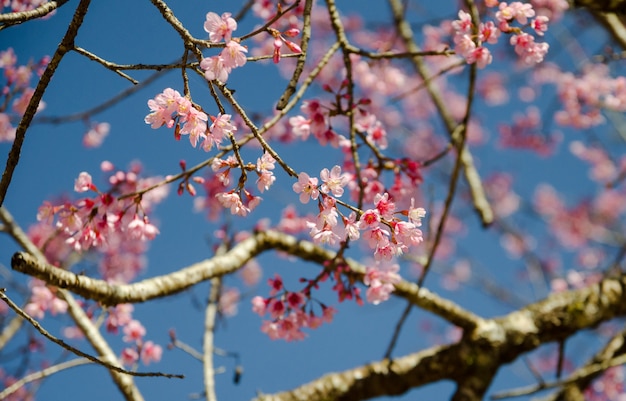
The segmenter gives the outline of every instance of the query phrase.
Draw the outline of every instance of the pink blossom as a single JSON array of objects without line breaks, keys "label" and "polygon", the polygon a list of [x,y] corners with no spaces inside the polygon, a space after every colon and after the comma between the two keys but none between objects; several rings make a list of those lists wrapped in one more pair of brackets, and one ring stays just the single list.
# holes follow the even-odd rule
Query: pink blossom
[{"label": "pink blossom", "polygon": [[139,359],[139,355],[136,350],[137,349],[126,347],[128,348],[124,348],[120,357],[123,365],[130,366],[134,365]]},{"label": "pink blossom", "polygon": [[237,29],[237,22],[231,17],[231,13],[223,13],[221,17],[217,14],[212,12],[206,13],[206,20],[204,23],[204,30],[209,33],[209,39],[213,42],[218,42],[223,39],[227,42],[231,40],[232,32]]},{"label": "pink blossom", "polygon": [[224,65],[227,69],[231,70],[234,68],[244,66],[247,60],[245,54],[248,50],[244,46],[240,45],[237,41],[231,40],[227,44],[220,54]]},{"label": "pink blossom", "polygon": [[492,44],[497,43],[498,38],[500,34],[500,31],[495,25],[492,21],[488,21],[488,22],[480,24],[479,29],[480,34],[479,38],[481,42],[486,42]]},{"label": "pink blossom", "polygon": [[318,183],[318,179],[314,177],[310,177],[307,173],[303,172],[298,175],[298,182],[294,183],[292,187],[295,193],[300,193],[300,201],[305,204],[309,202],[310,199],[316,200],[319,195],[319,191],[317,187]]},{"label": "pink blossom", "polygon": [[136,342],[141,340],[146,333],[146,331],[144,327],[139,321],[135,320],[131,320],[123,329],[124,336],[122,341],[129,342]]},{"label": "pink blossom", "polygon": [[263,273],[261,267],[256,259],[252,259],[246,263],[239,271],[239,275],[243,281],[247,286],[253,286],[257,284],[261,278]]},{"label": "pink blossom", "polygon": [[363,213],[359,221],[358,225],[360,229],[377,227],[381,221],[379,209],[370,209],[363,212]]},{"label": "pink blossom", "polygon": [[253,306],[252,309],[253,311],[261,316],[265,315],[267,306],[265,299],[260,296],[256,296],[252,298],[251,302]]},{"label": "pink blossom", "polygon": [[108,332],[117,333],[119,327],[126,326],[132,319],[132,313],[135,307],[131,304],[120,304],[110,309],[105,323]]},{"label": "pink blossom", "polygon": [[395,203],[389,199],[389,194],[385,192],[384,194],[377,194],[374,199],[374,203],[382,218],[389,219],[393,219],[393,214],[396,209]]},{"label": "pink blossom", "polygon": [[396,273],[400,270],[397,264],[378,264],[374,267],[368,267],[363,280],[364,284],[369,287],[366,294],[367,301],[375,305],[387,300],[394,289],[393,285],[401,280],[400,276]]},{"label": "pink blossom", "polygon": [[526,33],[523,32],[512,36],[510,40],[511,45],[515,46],[515,51],[520,57],[523,62],[527,64],[540,63],[544,58],[550,46],[546,43],[535,43],[534,37]]},{"label": "pink blossom", "polygon": [[94,124],[88,132],[84,135],[83,140],[83,146],[90,148],[94,148],[98,147],[103,143],[104,139],[108,134],[110,130],[110,124],[105,122],[102,123]]},{"label": "pink blossom", "polygon": [[217,80],[225,84],[231,71],[231,69],[226,66],[224,60],[221,56],[214,56],[212,57],[204,58],[200,63],[200,67],[204,70],[206,79],[210,81]]},{"label": "pink blossom", "polygon": [[206,136],[208,116],[203,112],[198,110],[194,107],[190,107],[188,111],[184,114],[181,113],[180,122],[185,123],[178,133],[181,135],[189,134],[189,139],[192,146],[196,147],[199,139]]},{"label": "pink blossom", "polygon": [[146,366],[152,362],[160,362],[162,355],[162,348],[159,344],[155,344],[151,341],[146,341],[141,348],[141,357],[142,361]]},{"label": "pink blossom", "polygon": [[547,31],[549,18],[545,16],[537,16],[531,23],[532,28],[534,29],[537,34],[538,35],[543,36],[545,31]]},{"label": "pink blossom", "polygon": [[321,192],[326,194],[330,192],[337,197],[341,197],[344,191],[343,187],[348,184],[348,179],[346,175],[341,173],[341,166],[336,165],[329,171],[326,167],[321,171],[320,176],[323,183],[321,187]]},{"label": "pink blossom", "polygon": [[0,113],[0,142],[12,142],[15,138],[16,132],[16,128],[12,126],[9,116],[5,113]]},{"label": "pink blossom", "polygon": [[164,91],[148,101],[148,106],[152,112],[148,115],[144,119],[147,124],[151,124],[151,128],[155,129],[165,125],[169,128],[173,127],[175,122],[171,114],[177,113],[179,108],[179,103],[183,98],[179,92],[170,88],[166,88]]},{"label": "pink blossom", "polygon": [[237,313],[237,306],[239,302],[240,298],[240,293],[238,289],[234,288],[227,288],[222,291],[220,295],[218,304],[220,312],[225,316],[235,316]]},{"label": "pink blossom", "polygon": [[343,218],[345,229],[345,239],[356,240],[360,238],[360,232],[358,223],[356,220],[356,212],[351,212],[348,218]]},{"label": "pink blossom", "polygon": [[306,140],[310,134],[311,130],[311,126],[310,125],[311,121],[302,116],[297,116],[289,118],[289,124],[291,125],[292,129],[294,135],[301,138],[302,140]]},{"label": "pink blossom", "polygon": [[452,27],[458,32],[467,33],[471,33],[472,23],[470,14],[462,10],[459,10],[458,15],[459,19],[452,22]]},{"label": "pink blossom", "polygon": [[271,287],[270,294],[272,297],[284,289],[283,285],[283,281],[280,275],[276,273],[273,279],[268,279],[268,285]]},{"label": "pink blossom", "polygon": [[210,128],[211,133],[215,140],[218,144],[222,142],[223,137],[230,135],[237,131],[237,127],[231,122],[231,115],[227,114],[223,114],[219,113],[217,117],[213,119],[213,122]]},{"label": "pink blossom", "polygon": [[491,63],[493,58],[490,52],[486,47],[481,46],[474,49],[466,56],[466,60],[468,64],[476,63],[477,67],[482,69],[486,67],[487,65]]},{"label": "pink blossom", "polygon": [[287,304],[288,302],[289,307],[294,309],[299,307],[304,304],[305,300],[305,296],[302,293],[298,292],[288,292],[286,296]]},{"label": "pink blossom", "polygon": [[222,206],[226,208],[230,208],[231,214],[240,216],[245,217],[250,211],[250,209],[244,205],[239,194],[232,192],[226,193],[219,193],[215,195],[216,198]]},{"label": "pink blossom", "polygon": [[92,178],[91,175],[86,172],[81,172],[78,177],[75,181],[74,190],[77,192],[86,192],[92,189],[96,189],[92,182]]}]

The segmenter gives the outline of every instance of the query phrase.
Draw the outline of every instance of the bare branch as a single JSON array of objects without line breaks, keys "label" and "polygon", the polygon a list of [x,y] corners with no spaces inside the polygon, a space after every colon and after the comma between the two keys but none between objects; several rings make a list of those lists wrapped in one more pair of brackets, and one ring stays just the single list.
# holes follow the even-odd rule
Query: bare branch
[{"label": "bare branch", "polygon": [[37,110],[39,104],[50,81],[63,57],[74,47],[74,40],[86,14],[91,0],[81,0],[75,12],[72,20],[63,38],[42,75],[28,104],[21,120],[16,130],[16,136],[8,156],[5,168],[0,181],[0,206],[2,206],[15,169],[19,161],[22,146],[25,139],[26,132]]},{"label": "bare branch", "polygon": [[[159,276],[128,285],[113,285],[104,281],[73,273],[39,261],[26,253],[15,253],[11,264],[15,270],[41,279],[54,286],[68,289],[77,294],[100,302],[104,305],[113,305],[123,303],[137,303],[178,293],[200,282],[235,272],[248,261],[264,251],[272,249],[279,250],[302,259],[322,264],[335,258],[336,253],[318,246],[308,241],[299,241],[295,237],[269,230],[256,233],[239,243],[223,255],[218,255],[167,275]],[[395,285],[395,295],[405,298],[416,305],[442,317],[459,327],[472,329],[477,326],[482,319],[465,310],[451,301],[444,299],[424,288],[419,290],[416,284],[402,281]],[[366,271],[366,267],[351,259],[345,261],[358,280],[362,280]]]},{"label": "bare branch", "polygon": [[60,363],[30,374],[18,380],[0,392],[0,399],[8,399],[6,398],[25,385],[33,381],[39,380],[41,379],[70,368],[87,364],[92,363],[91,361],[85,358],[80,358]]}]

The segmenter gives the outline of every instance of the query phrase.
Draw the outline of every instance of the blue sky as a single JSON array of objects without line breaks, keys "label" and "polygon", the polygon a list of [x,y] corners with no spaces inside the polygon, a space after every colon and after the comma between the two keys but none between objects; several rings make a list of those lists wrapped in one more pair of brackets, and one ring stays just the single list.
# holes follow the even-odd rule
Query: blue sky
[{"label": "blue sky", "polygon": [[[143,120],[148,111],[147,100],[168,86],[183,92],[179,72],[170,72],[138,93],[93,118],[111,123],[111,132],[101,149],[86,149],[80,144],[85,128],[83,121],[55,126],[38,124],[29,129],[18,167],[4,205],[25,228],[33,222],[41,201],[72,192],[74,180],[81,171],[89,171],[100,184],[99,162],[107,159],[122,169],[134,160],[141,160],[147,174],[162,175],[177,173],[179,160],[185,159],[190,167],[208,156],[200,150],[192,149],[186,140],[174,142],[171,131],[150,129]],[[232,385],[233,360],[216,357],[216,366],[224,366],[227,372],[217,377],[218,398],[225,400],[251,399],[258,390],[267,393],[290,389],[332,371],[340,371],[381,358],[405,303],[396,299],[377,306],[359,307],[349,302],[339,305],[336,321],[312,332],[304,342],[288,343],[270,340],[259,331],[261,319],[249,309],[249,296],[240,304],[238,316],[220,322],[215,346],[240,354],[244,372],[240,385]],[[181,56],[180,38],[169,29],[149,2],[106,1],[93,3],[75,44],[116,63],[166,63]],[[148,267],[142,278],[174,271],[211,255],[212,233],[218,226],[207,221],[203,214],[192,213],[193,201],[189,196],[177,197],[173,186],[169,198],[157,207],[156,219],[162,233],[150,246]],[[87,110],[130,86],[129,82],[74,53],[64,59],[44,98],[47,105],[43,115],[56,116]],[[209,284],[202,284],[183,294],[135,306],[135,315],[147,328],[147,338],[166,346],[169,328],[175,328],[180,339],[200,349],[204,311],[196,305],[205,301]],[[549,171],[565,192],[574,197],[591,186],[577,179],[587,171],[562,146],[556,159],[542,159],[526,152],[495,154],[492,147],[476,148],[479,169],[484,172],[505,169],[520,172],[519,190],[529,190]],[[71,1],[49,20],[35,21],[0,32],[0,50],[12,46],[21,62],[53,53],[76,3]],[[164,350],[163,362],[140,369],[186,374],[186,380],[139,378],[135,380],[146,399],[180,399],[202,391],[202,364],[177,350]],[[102,367],[86,366],[63,372],[45,381],[38,395],[40,400],[59,390],[72,389],[64,394],[65,400],[110,400],[120,398],[106,371]],[[510,286],[517,283],[521,266],[505,257],[494,235],[479,231],[475,216],[465,214],[471,234],[459,239],[458,248],[479,256],[477,265],[486,276]],[[271,113],[272,102],[285,88],[273,65],[251,66],[235,71],[229,81],[244,105],[262,113]],[[444,332],[446,325],[423,311],[414,310],[394,354],[410,353],[446,340],[436,334]],[[428,280],[434,289],[483,316],[497,316],[511,310],[475,287],[452,293],[438,287],[439,278],[436,273]],[[278,272],[294,285],[299,277],[315,275],[316,265],[281,258],[268,253],[259,258],[265,277],[253,294],[267,295],[266,279]],[[211,2],[172,2],[172,9],[196,37],[205,37],[202,27],[205,13],[237,10],[213,9]],[[330,167],[339,161],[324,159],[325,153],[312,153],[308,143],[282,149],[297,171],[318,171],[320,165]],[[277,223],[276,211],[296,200],[286,184],[265,195],[256,218],[265,213]],[[500,390],[532,381],[528,372],[518,363],[516,369],[503,368],[491,390]],[[440,383],[408,392],[404,398],[447,399],[454,389],[450,383]],[[386,2],[368,0],[364,18],[373,24],[386,22]],[[0,263],[8,269],[15,244],[0,236]],[[199,76],[191,77],[193,100],[200,103],[209,99]],[[455,14],[454,9],[441,2],[423,14],[425,19]],[[54,331],[69,324],[65,318],[46,318],[43,325]],[[257,22],[249,17],[240,23],[239,33],[244,33]],[[424,332],[421,327],[428,318],[437,328],[435,332]],[[327,289],[319,294],[332,304],[336,296]],[[480,107],[480,119],[489,119],[494,111]],[[497,116],[510,116],[515,106],[499,109]],[[60,354],[55,345],[44,343],[51,356]],[[121,338],[110,341],[115,349],[121,352]],[[226,277],[226,285],[239,285],[236,277]],[[130,72],[136,79],[144,79],[148,73]],[[0,154],[8,153],[9,145],[0,143]],[[74,342],[80,349],[89,350],[85,342]],[[349,7],[351,2],[339,1],[339,7]],[[15,273],[13,278],[24,284],[24,278]],[[313,205],[300,210],[314,212]],[[570,63],[557,54],[557,60]],[[247,227],[254,223],[238,222]],[[529,289],[520,291],[530,296]]]}]

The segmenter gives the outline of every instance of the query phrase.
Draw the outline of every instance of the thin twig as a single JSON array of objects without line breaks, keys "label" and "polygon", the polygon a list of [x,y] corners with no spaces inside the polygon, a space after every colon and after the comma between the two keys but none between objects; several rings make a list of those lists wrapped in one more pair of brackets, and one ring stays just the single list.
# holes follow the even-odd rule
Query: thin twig
[{"label": "thin twig", "polygon": [[72,360],[60,363],[30,374],[21,378],[0,392],[0,399],[7,399],[8,396],[12,394],[25,385],[33,381],[39,380],[41,379],[70,368],[91,363],[93,362],[85,358],[78,358]]},{"label": "thin twig", "polygon": [[90,361],[101,365],[110,370],[133,376],[150,377],[184,378],[184,375],[174,374],[169,374],[157,372],[134,372],[126,370],[85,353],[74,347],[66,343],[62,340],[52,335],[46,330],[34,319],[13,302],[11,299],[6,296],[6,289],[0,289],[0,298],[13,310],[20,316],[30,323],[37,331],[49,340],[69,351]]},{"label": "thin twig", "polygon": [[293,74],[285,90],[279,100],[276,107],[277,110],[281,110],[286,107],[287,104],[296,89],[297,83],[303,71],[307,55],[309,41],[311,34],[311,13],[313,0],[305,0],[305,4],[303,16],[303,24],[301,44],[301,51]]}]

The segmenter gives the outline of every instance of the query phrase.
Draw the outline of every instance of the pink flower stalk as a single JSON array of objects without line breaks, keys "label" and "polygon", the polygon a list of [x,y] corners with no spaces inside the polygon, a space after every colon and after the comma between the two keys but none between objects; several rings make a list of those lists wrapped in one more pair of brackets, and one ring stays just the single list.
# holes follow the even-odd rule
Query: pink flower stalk
[{"label": "pink flower stalk", "polygon": [[212,12],[206,13],[206,20],[204,23],[204,30],[209,33],[209,40],[213,42],[218,42],[223,39],[227,42],[231,40],[232,32],[237,29],[237,22],[231,17],[231,13],[226,12],[221,15],[221,17],[217,14]]},{"label": "pink flower stalk", "polygon": [[298,182],[294,183],[292,187],[295,192],[300,194],[300,202],[304,204],[308,203],[310,199],[316,200],[319,196],[318,183],[318,179],[314,177],[311,177],[306,173],[303,172],[298,175]]},{"label": "pink flower stalk", "polygon": [[[279,63],[281,56],[281,49],[283,44],[287,46],[292,53],[297,54],[303,53],[300,46],[293,42],[285,38],[278,30],[271,28],[268,29],[273,38],[273,63]],[[283,33],[287,36],[292,37],[296,36],[300,33],[298,29],[293,28]]]}]

